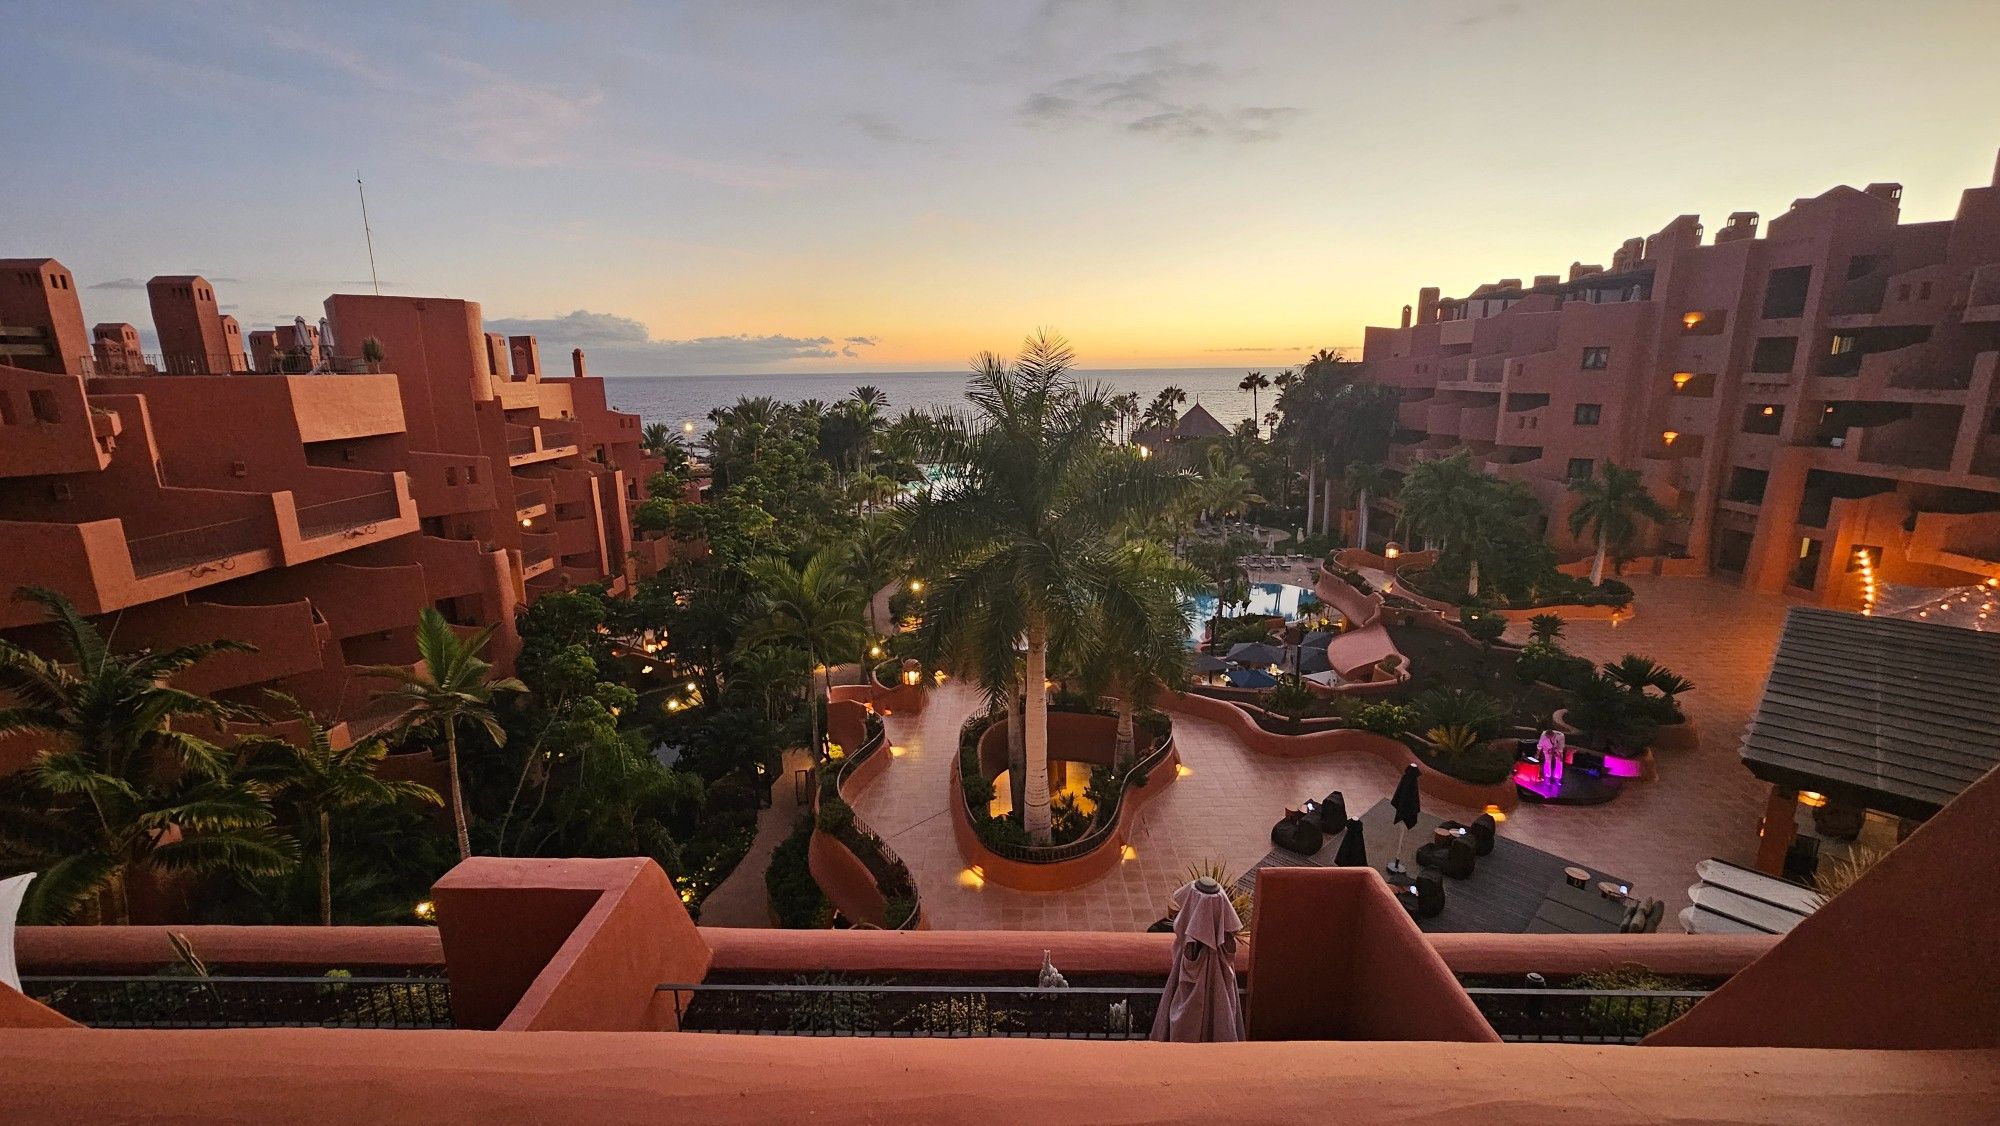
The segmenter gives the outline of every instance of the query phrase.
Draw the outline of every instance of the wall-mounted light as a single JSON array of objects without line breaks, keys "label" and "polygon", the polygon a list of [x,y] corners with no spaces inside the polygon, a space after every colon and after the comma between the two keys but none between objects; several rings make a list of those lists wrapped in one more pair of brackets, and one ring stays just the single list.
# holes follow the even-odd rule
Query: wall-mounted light
[{"label": "wall-mounted light", "polygon": [[1394,559],[1400,556],[1402,549],[1398,543],[1391,541],[1385,545],[1384,552],[1384,557],[1390,559]]},{"label": "wall-mounted light", "polygon": [[1828,800],[1825,795],[1812,791],[1801,791],[1798,796],[1799,803],[1810,808],[1820,808],[1828,805]]},{"label": "wall-mounted light", "polygon": [[1670,446],[1677,440],[1680,435],[1678,431],[1671,430],[1662,431],[1662,436],[1663,444]]},{"label": "wall-mounted light", "polygon": [[1705,315],[1698,311],[1689,311],[1682,316],[1682,323],[1686,329],[1693,329],[1700,325],[1705,319]]},{"label": "wall-mounted light", "polygon": [[1761,414],[1765,416],[1775,416],[1776,407],[1768,405],[1762,408]]},{"label": "wall-mounted light", "polygon": [[1689,372],[1675,372],[1672,378],[1674,386],[1676,391],[1682,390],[1693,378],[1693,373]]}]

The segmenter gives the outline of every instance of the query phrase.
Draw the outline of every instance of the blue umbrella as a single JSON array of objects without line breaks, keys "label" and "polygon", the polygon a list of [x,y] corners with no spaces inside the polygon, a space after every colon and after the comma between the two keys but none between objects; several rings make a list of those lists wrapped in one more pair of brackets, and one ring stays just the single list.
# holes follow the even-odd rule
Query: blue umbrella
[{"label": "blue umbrella", "polygon": [[1233,687],[1257,689],[1274,687],[1277,681],[1268,673],[1258,669],[1234,669],[1223,675],[1224,679]]},{"label": "blue umbrella", "polygon": [[1319,648],[1302,648],[1299,653],[1297,672],[1302,676],[1327,671],[1331,668],[1325,647]]}]

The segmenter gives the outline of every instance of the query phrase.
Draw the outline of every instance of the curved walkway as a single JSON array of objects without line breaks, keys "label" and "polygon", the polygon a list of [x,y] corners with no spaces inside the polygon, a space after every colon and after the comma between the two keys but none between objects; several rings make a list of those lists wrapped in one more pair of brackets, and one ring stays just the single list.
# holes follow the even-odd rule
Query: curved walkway
[{"label": "curved walkway", "polygon": [[[1399,772],[1368,755],[1292,761],[1253,753],[1220,725],[1177,715],[1177,739],[1187,773],[1143,811],[1131,858],[1091,886],[1059,892],[1029,894],[982,883],[968,873],[951,834],[946,806],[959,726],[979,705],[977,693],[954,682],[934,692],[924,712],[886,719],[895,761],[853,804],[907,862],[921,890],[926,917],[935,928],[1140,930],[1162,916],[1167,896],[1185,881],[1188,866],[1214,859],[1239,872],[1267,854],[1269,829],[1287,807],[1338,788],[1357,813],[1392,793]],[[1630,879],[1637,893],[1667,899],[1669,916],[1683,906],[1695,863],[1712,855],[1747,863],[1753,856],[1765,789],[1739,764],[1737,744],[1759,697],[1787,603],[1714,580],[1639,577],[1629,580],[1637,593],[1637,616],[1619,626],[1600,621],[1568,623],[1566,642],[1573,651],[1603,663],[1634,651],[1652,656],[1700,685],[1682,701],[1700,730],[1697,750],[1662,755],[1660,782],[1629,787],[1617,802],[1598,807],[1521,807],[1501,829],[1518,840]],[[1470,816],[1472,812],[1430,801],[1433,813]]]}]

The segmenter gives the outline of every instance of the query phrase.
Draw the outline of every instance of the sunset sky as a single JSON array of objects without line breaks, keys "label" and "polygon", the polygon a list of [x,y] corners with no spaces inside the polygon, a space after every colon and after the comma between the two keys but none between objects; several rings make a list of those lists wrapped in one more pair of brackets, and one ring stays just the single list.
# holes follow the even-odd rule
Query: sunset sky
[{"label": "sunset sky", "polygon": [[1045,324],[1067,333],[1091,366],[1282,365],[1317,347],[1358,347],[1364,323],[1391,323],[1422,284],[1459,292],[1496,278],[1558,272],[1694,211],[1714,230],[1733,209],[1773,214],[1836,183],[1903,182],[1905,219],[1949,218],[1961,189],[1989,181],[2000,136],[2000,3],[1799,2],[1013,3],[414,4],[30,3],[8,5],[6,206],[0,210],[0,256],[55,255],[77,273],[88,319],[148,322],[141,282],[154,273],[203,272],[248,329],[318,311],[326,294],[368,284],[354,179],[366,178],[383,291],[473,298],[502,329],[541,332],[546,353],[581,344],[607,375],[949,368]]}]

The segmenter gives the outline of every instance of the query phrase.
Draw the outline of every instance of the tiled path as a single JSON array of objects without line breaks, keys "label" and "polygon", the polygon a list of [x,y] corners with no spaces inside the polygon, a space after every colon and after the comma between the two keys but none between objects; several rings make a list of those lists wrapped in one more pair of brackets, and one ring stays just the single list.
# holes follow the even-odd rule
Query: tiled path
[{"label": "tiled path", "polygon": [[[940,928],[1141,930],[1163,914],[1166,899],[1194,863],[1216,859],[1239,871],[1268,852],[1268,828],[1289,804],[1339,788],[1353,811],[1365,809],[1392,791],[1398,772],[1369,757],[1284,760],[1250,753],[1220,726],[1177,716],[1177,737],[1187,772],[1143,812],[1132,859],[1089,886],[1060,893],[1025,893],[979,883],[966,872],[945,814],[959,725],[978,705],[976,694],[954,683],[934,693],[923,714],[887,719],[895,761],[854,803],[859,815],[884,836],[913,869],[931,925]],[[1631,578],[1638,600],[1636,616],[1623,624],[1570,622],[1567,643],[1573,651],[1602,662],[1633,651],[1652,656],[1698,684],[1682,702],[1701,732],[1700,750],[1664,758],[1659,782],[1633,786],[1614,803],[1596,808],[1521,808],[1501,829],[1519,840],[1630,879],[1637,894],[1666,898],[1669,919],[1683,904],[1695,863],[1711,854],[1745,862],[1752,856],[1763,790],[1738,763],[1736,746],[1761,691],[1786,604],[1711,580]],[[1466,812],[1436,805],[1438,814]]]}]

